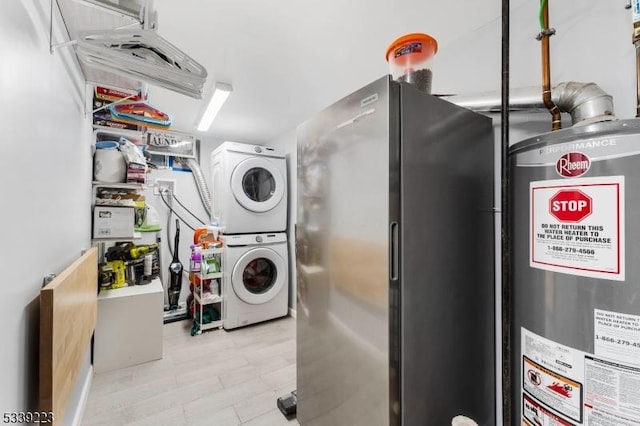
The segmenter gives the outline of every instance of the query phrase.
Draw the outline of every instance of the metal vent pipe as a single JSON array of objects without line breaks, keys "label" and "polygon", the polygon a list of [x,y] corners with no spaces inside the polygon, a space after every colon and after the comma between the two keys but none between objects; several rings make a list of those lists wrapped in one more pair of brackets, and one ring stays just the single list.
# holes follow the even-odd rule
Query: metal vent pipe
[{"label": "metal vent pipe", "polygon": [[[572,126],[583,122],[602,121],[615,119],[615,114],[612,96],[607,93],[594,83],[586,83],[570,81],[560,83],[551,90],[553,100],[560,110],[571,115]],[[496,113],[501,111],[501,93],[496,91],[470,95],[463,95],[443,96],[442,98],[456,104],[478,112],[489,113]],[[540,87],[525,87],[511,90],[509,96],[509,111],[517,111],[547,110],[547,108],[540,95]]]},{"label": "metal vent pipe", "polygon": [[568,112],[571,116],[573,125],[587,120],[592,121],[601,121],[615,118],[612,96],[607,93],[594,83],[564,82],[557,85],[552,92],[553,101],[559,107],[562,112]]}]

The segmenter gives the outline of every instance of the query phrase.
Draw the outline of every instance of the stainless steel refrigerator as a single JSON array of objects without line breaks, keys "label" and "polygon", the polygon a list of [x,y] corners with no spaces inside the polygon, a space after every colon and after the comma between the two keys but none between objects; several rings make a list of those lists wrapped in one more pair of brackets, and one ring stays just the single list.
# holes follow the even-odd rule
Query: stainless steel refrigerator
[{"label": "stainless steel refrigerator", "polygon": [[482,425],[495,425],[494,250],[494,145],[492,121],[488,118],[384,77],[340,100],[297,128],[297,213],[296,236],[297,317],[297,418],[301,425],[353,426],[358,425],[450,425],[453,417],[464,414]]}]

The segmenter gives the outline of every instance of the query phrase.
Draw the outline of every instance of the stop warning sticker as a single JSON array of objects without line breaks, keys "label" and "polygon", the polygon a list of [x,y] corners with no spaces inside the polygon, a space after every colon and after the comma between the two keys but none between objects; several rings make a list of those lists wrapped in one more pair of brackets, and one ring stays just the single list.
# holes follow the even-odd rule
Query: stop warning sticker
[{"label": "stop warning sticker", "polygon": [[624,176],[601,177],[539,181],[530,183],[530,266],[536,268],[574,275],[622,281],[625,279],[624,272]]}]

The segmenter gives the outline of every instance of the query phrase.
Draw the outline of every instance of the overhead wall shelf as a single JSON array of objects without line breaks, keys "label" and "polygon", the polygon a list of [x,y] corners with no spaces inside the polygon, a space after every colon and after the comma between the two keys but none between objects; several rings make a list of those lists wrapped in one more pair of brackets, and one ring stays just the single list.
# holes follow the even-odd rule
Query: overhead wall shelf
[{"label": "overhead wall shelf", "polygon": [[[52,53],[55,48],[66,46],[73,46],[78,61],[87,82],[137,91],[142,83],[153,84],[197,99],[201,99],[207,76],[205,68],[177,47],[161,37],[156,30],[157,14],[153,9],[153,0],[121,0],[114,2],[108,0],[51,0],[50,46]],[[54,44],[53,17],[54,1],[58,6],[69,40],[58,44]]]},{"label": "overhead wall shelf", "polygon": [[128,28],[155,28],[156,14],[150,11],[152,0],[48,0],[52,3],[49,18],[49,37],[51,53],[66,47],[71,47],[70,51],[79,70],[84,78],[83,85],[87,83],[97,85],[102,85],[129,90],[139,90],[143,82],[138,80],[90,68],[81,63],[76,53],[76,47],[78,43],[78,32],[86,29],[110,30]]},{"label": "overhead wall shelf", "polygon": [[109,182],[93,181],[91,185],[105,188],[126,189],[142,190],[146,187],[144,184],[134,183],[113,183]]},{"label": "overhead wall shelf", "polygon": [[85,4],[88,6],[93,7],[105,12],[137,19],[141,22],[143,21],[142,12],[143,5],[139,4],[136,8],[136,2],[129,2],[129,4],[121,2],[116,4],[108,1],[100,0],[74,0],[74,1]]},{"label": "overhead wall shelf", "polygon": [[128,76],[160,86],[197,99],[201,98],[204,84],[206,80],[207,73],[205,68],[178,48],[160,36],[155,30],[102,30],[82,31],[78,32],[78,44],[76,52],[80,62],[90,67],[117,74]]},{"label": "overhead wall shelf", "polygon": [[[151,21],[151,14],[146,0],[125,0],[115,3],[105,0],[50,0],[51,4],[50,27],[50,50],[77,44],[76,30],[89,28],[112,29],[126,28],[132,26],[154,28],[156,23]],[[54,43],[53,30],[54,21],[53,16],[54,2],[63,19],[62,23],[70,41],[59,43]]]}]

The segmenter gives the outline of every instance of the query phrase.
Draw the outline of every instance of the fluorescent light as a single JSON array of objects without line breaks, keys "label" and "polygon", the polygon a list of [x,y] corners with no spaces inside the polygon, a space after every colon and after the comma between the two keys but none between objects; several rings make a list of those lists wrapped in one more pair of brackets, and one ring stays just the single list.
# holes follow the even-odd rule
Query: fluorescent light
[{"label": "fluorescent light", "polygon": [[217,83],[208,105],[199,123],[197,130],[203,132],[208,130],[225,102],[232,91],[232,85],[221,83]]}]

